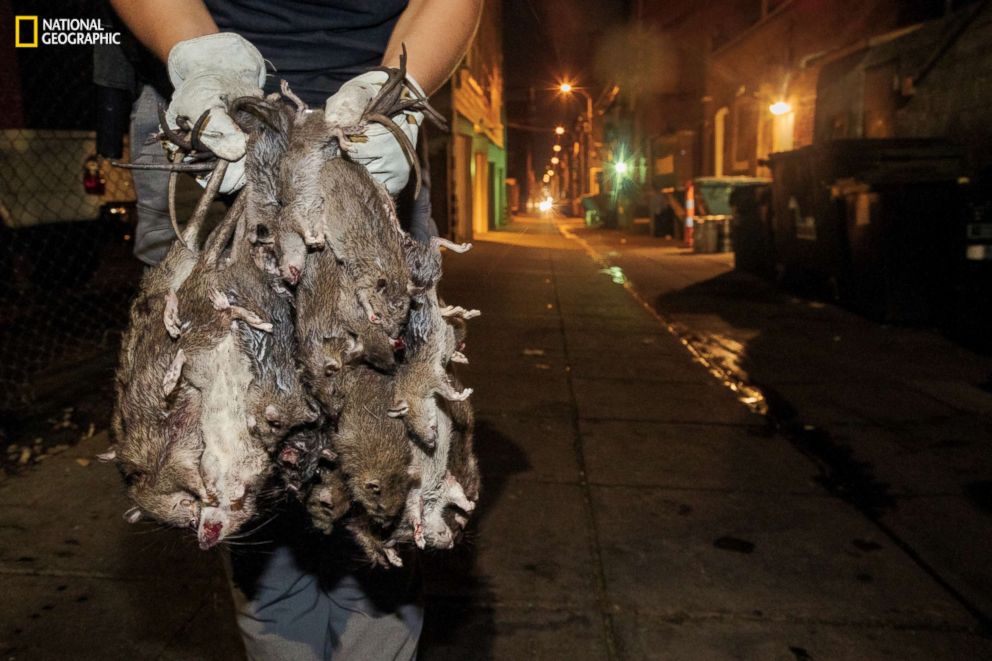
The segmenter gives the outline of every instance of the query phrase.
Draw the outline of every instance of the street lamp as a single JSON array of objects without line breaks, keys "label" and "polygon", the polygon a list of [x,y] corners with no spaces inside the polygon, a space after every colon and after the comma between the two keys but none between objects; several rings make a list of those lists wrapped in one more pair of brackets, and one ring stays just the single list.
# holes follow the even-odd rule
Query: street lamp
[{"label": "street lamp", "polygon": [[559,144],[555,144],[553,147],[553,151],[556,152],[556,153],[561,151],[562,149],[561,145]]},{"label": "street lamp", "polygon": [[783,115],[791,111],[791,105],[787,102],[783,100],[778,101],[773,103],[769,106],[769,110],[773,115],[778,116]]},{"label": "street lamp", "polygon": [[566,129],[562,126],[556,126],[554,130],[555,134],[560,136],[564,134]]},{"label": "street lamp", "polygon": [[551,165],[555,165],[559,164],[560,160],[557,156],[551,157],[550,162],[553,164]]},{"label": "street lamp", "polygon": [[589,173],[591,169],[590,158],[590,153],[592,142],[593,108],[593,102],[591,96],[582,89],[576,87],[567,81],[563,81],[559,86],[559,91],[566,95],[574,93],[582,95],[586,101],[585,124],[584,139],[585,137],[585,154],[582,168],[583,180],[581,188],[583,192],[591,192],[589,178]]}]

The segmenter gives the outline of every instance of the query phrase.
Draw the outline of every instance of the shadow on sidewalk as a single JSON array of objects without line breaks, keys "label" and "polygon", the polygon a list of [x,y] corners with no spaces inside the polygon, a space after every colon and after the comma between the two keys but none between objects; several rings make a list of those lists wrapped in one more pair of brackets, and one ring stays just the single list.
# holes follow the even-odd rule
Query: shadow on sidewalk
[{"label": "shadow on sidewalk", "polygon": [[530,468],[526,454],[514,440],[499,431],[481,416],[476,422],[474,441],[483,480],[483,487],[478,505],[463,539],[452,551],[423,556],[426,603],[426,617],[419,651],[421,658],[431,661],[444,659],[459,660],[469,658],[483,661],[495,658],[493,642],[498,634],[498,625],[495,618],[495,596],[486,578],[480,574],[477,565],[477,530],[504,491],[509,478]]}]

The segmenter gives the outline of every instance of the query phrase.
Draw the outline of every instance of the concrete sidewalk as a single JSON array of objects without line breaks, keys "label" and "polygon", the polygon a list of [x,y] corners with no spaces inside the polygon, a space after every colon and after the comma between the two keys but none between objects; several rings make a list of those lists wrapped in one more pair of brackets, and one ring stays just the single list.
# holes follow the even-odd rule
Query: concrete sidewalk
[{"label": "concrete sidewalk", "polygon": [[[821,467],[749,409],[620,285],[617,272],[602,272],[578,241],[565,238],[550,222],[523,218],[508,231],[487,235],[469,254],[447,256],[443,294],[448,301],[484,311],[470,326],[464,381],[476,389],[477,444],[484,476],[484,493],[469,544],[455,553],[430,558],[427,575],[428,619],[422,649],[424,659],[967,659],[992,657],[992,643],[977,634],[977,619],[857,508],[835,496],[817,481]],[[85,460],[106,446],[99,436],[0,484],[0,652],[14,659],[233,659],[241,655],[217,558],[174,531],[128,527],[119,517],[125,506],[115,471]]]}]

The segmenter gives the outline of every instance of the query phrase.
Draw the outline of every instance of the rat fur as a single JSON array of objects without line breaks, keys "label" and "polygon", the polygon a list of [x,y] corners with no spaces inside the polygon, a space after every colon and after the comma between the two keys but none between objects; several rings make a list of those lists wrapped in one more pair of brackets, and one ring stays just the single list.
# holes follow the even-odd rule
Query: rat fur
[{"label": "rat fur", "polygon": [[404,425],[385,414],[392,400],[392,379],[365,366],[357,366],[346,371],[343,376],[343,388],[348,394],[338,422],[338,426],[333,445],[353,499],[373,522],[386,529],[394,524],[403,510],[407,494],[412,484],[410,470],[411,452]]}]

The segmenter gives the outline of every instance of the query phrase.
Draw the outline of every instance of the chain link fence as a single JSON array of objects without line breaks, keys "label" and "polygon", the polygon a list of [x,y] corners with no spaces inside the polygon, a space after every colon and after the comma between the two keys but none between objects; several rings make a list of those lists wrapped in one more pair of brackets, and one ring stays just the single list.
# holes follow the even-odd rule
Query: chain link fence
[{"label": "chain link fence", "polygon": [[[0,360],[0,442],[14,443],[22,435],[38,433],[25,421],[80,407],[82,401],[90,401],[88,414],[102,424],[109,414],[112,371],[117,345],[142,268],[131,252],[134,195],[130,176],[97,154],[98,90],[92,81],[93,46],[43,46],[36,48],[9,48],[14,36],[7,32],[0,75],[4,101],[0,106]],[[98,17],[105,9],[97,2],[47,2],[40,8],[38,3],[16,2],[0,8],[0,22],[13,28],[15,15],[36,15],[42,7],[49,17]]]}]

